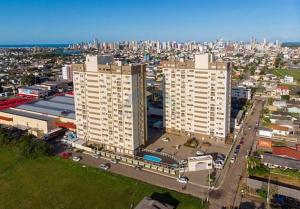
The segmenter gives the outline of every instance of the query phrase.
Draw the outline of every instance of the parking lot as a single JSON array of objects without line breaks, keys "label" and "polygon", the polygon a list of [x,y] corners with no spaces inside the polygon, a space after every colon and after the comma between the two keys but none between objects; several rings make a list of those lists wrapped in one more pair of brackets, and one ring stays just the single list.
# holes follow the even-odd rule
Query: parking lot
[{"label": "parking lot", "polygon": [[[230,149],[230,145],[219,143],[213,141],[209,141],[209,145],[202,140],[198,140],[199,142],[198,146],[196,148],[192,148],[185,146],[184,145],[188,138],[187,136],[183,136],[167,133],[164,134],[157,139],[152,141],[146,148],[154,151],[158,148],[162,148],[161,151],[168,154],[173,155],[179,160],[186,159],[189,157],[196,156],[196,150],[200,150],[205,154],[221,153],[227,155]],[[169,142],[161,140],[164,138],[168,138]]]},{"label": "parking lot", "polygon": [[[221,153],[227,156],[230,150],[231,146],[226,144],[215,142],[211,140],[209,142],[202,140],[197,139],[199,143],[197,147],[193,148],[185,146],[184,143],[188,140],[188,136],[177,135],[169,133],[165,133],[156,139],[150,139],[150,142],[146,148],[146,149],[155,151],[160,148],[160,152],[166,153],[175,156],[177,160],[181,160],[186,159],[190,157],[196,156],[196,152],[199,150],[205,154],[211,154],[215,160],[218,153]],[[180,174],[186,176],[187,176],[191,182],[197,185],[208,185],[208,180],[209,170],[205,170],[201,171],[185,172]],[[216,168],[215,176],[219,176],[222,170]],[[149,131],[156,131],[161,132],[159,130],[154,129]],[[163,140],[167,138],[170,141]],[[210,171],[210,173],[214,173],[214,171]],[[156,134],[151,134],[154,135]]]}]

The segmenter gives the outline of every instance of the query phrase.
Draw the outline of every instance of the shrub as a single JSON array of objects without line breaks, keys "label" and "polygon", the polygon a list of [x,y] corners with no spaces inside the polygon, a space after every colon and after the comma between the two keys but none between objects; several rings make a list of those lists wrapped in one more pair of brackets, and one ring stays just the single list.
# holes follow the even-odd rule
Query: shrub
[{"label": "shrub", "polygon": [[257,189],[256,192],[262,199],[267,199],[267,191],[263,189]]},{"label": "shrub", "polygon": [[197,139],[195,138],[191,138],[187,140],[185,144],[184,142],[184,146],[191,147],[192,148],[196,148],[197,147],[199,143]]},{"label": "shrub", "polygon": [[25,157],[34,158],[42,156],[51,154],[52,152],[52,147],[44,141],[41,140],[36,138],[32,135],[23,135],[22,137],[18,138],[9,135],[5,129],[0,129],[0,146],[5,146],[16,147],[21,155]]}]

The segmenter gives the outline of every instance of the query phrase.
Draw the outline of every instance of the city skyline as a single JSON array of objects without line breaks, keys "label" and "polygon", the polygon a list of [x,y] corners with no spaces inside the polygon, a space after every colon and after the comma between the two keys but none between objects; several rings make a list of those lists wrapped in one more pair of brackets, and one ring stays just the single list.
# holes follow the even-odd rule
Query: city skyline
[{"label": "city skyline", "polygon": [[67,1],[37,1],[33,0],[24,2],[16,0],[2,3],[2,11],[0,18],[7,20],[0,24],[3,29],[0,33],[0,44],[73,43],[92,40],[96,37],[100,40],[110,41],[127,40],[143,40],[210,41],[221,37],[227,40],[248,40],[252,37],[256,37],[258,41],[266,38],[271,41],[277,40],[284,41],[300,41],[300,1],[292,0],[284,1],[280,0],[272,1],[268,0],[262,1],[240,2],[235,0],[228,2],[216,0],[211,2],[183,1],[155,1],[150,4],[145,1],[139,2],[131,1],[130,3],[121,1],[115,2],[98,2],[91,0],[87,2],[75,1],[71,4]]}]

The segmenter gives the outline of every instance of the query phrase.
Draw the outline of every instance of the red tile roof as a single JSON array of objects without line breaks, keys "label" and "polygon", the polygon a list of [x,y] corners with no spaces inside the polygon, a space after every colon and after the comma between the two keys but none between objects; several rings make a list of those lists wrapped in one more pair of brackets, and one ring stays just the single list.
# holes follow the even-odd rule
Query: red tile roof
[{"label": "red tile roof", "polygon": [[287,127],[274,124],[270,124],[268,127],[274,130],[285,131],[289,131],[289,127],[288,129]]},{"label": "red tile roof", "polygon": [[274,155],[283,156],[285,156],[299,160],[300,160],[300,150],[295,149],[297,148],[287,147],[272,147],[272,151]]}]

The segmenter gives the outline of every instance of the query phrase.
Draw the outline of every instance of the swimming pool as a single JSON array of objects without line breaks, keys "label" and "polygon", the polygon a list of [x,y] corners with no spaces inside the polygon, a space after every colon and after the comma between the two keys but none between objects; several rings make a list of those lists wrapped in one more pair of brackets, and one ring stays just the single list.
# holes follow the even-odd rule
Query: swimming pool
[{"label": "swimming pool", "polygon": [[143,159],[151,162],[159,163],[163,160],[161,158],[151,155],[145,155],[144,154]]}]

